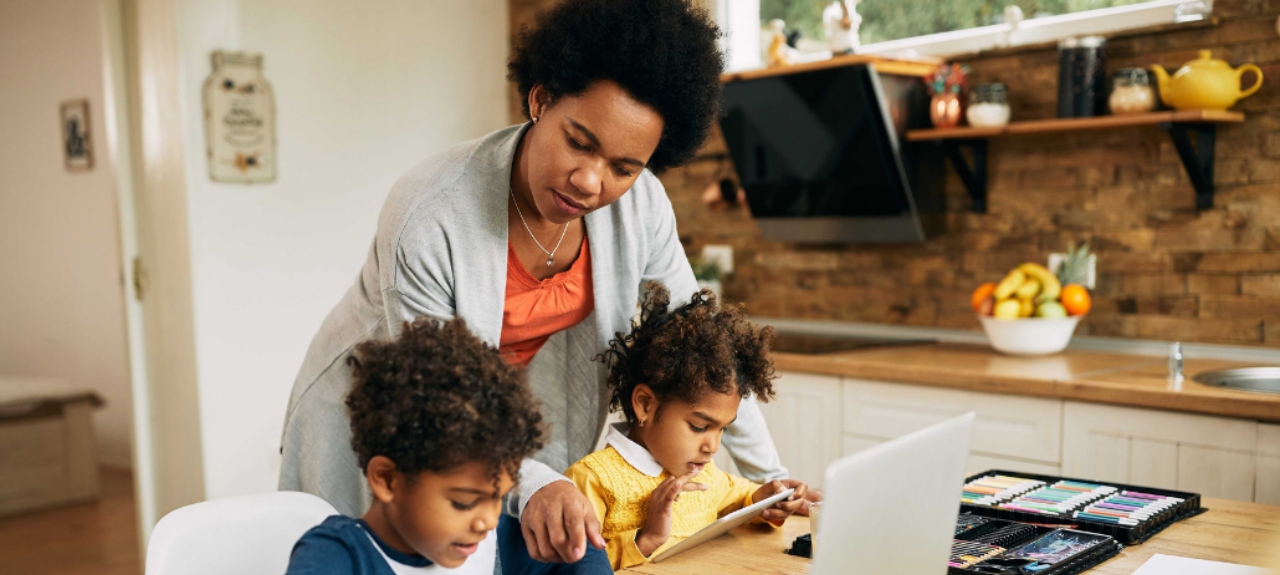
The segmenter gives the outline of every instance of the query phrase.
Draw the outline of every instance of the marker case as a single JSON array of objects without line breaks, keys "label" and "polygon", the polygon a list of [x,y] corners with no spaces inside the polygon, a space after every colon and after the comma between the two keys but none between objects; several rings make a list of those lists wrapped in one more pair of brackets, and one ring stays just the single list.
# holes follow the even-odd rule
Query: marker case
[{"label": "marker case", "polygon": [[[1073,516],[1071,512],[1061,513],[1037,513],[1003,508],[994,503],[989,505],[961,503],[962,512],[985,517],[1028,523],[1075,525],[1078,530],[1110,536],[1123,545],[1139,544],[1176,522],[1207,511],[1201,504],[1200,494],[1109,482],[1088,480],[1001,470],[991,470],[966,478],[966,485],[984,477],[1003,475],[1038,480],[1050,485],[1063,481],[1099,484],[1116,488],[1117,492],[1130,491],[1181,499],[1183,501],[1155,511],[1136,525],[1124,525],[1107,521]],[[1095,503],[1107,497],[1103,495],[1089,504]],[[1089,505],[1082,505],[1078,509],[1083,509]],[[1016,497],[1009,497],[1006,503]]]}]

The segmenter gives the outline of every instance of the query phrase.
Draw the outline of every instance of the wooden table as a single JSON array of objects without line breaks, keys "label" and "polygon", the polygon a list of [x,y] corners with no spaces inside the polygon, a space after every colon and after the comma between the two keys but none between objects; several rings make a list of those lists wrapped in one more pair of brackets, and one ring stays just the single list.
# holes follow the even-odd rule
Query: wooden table
[{"label": "wooden table", "polygon": [[[1218,499],[1204,499],[1203,504],[1210,511],[1177,523],[1142,544],[1125,548],[1119,555],[1087,573],[1102,575],[1129,575],[1156,553],[1218,561],[1280,567],[1276,554],[1280,549],[1280,507]],[[626,569],[620,573],[659,575],[701,575],[718,573],[783,575],[808,573],[810,560],[782,553],[795,538],[809,532],[808,518],[796,516],[788,520],[782,529],[775,530],[762,527],[742,527],[727,535],[658,564],[650,563]]]}]

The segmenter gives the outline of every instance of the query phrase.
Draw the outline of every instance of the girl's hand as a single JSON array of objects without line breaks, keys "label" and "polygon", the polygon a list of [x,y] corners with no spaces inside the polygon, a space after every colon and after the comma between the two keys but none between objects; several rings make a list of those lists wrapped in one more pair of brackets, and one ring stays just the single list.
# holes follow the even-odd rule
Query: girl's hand
[{"label": "girl's hand", "polygon": [[804,496],[804,501],[800,509],[797,510],[796,514],[807,516],[810,516],[810,508],[813,503],[817,503],[823,501],[823,491],[820,489],[814,488],[816,489],[809,489]]},{"label": "girl's hand", "polygon": [[650,555],[669,539],[673,515],[673,503],[678,500],[681,493],[688,491],[704,491],[708,489],[707,485],[699,483],[688,483],[699,471],[692,471],[683,475],[670,477],[662,482],[653,492],[650,497],[646,524],[637,533],[635,540],[638,548],[646,557]]},{"label": "girl's hand", "polygon": [[752,496],[752,502],[761,501],[793,487],[796,491],[787,499],[776,504],[763,512],[761,516],[771,523],[779,524],[806,504],[805,496],[808,491],[807,485],[800,481],[792,479],[783,479],[769,482],[757,490]]}]

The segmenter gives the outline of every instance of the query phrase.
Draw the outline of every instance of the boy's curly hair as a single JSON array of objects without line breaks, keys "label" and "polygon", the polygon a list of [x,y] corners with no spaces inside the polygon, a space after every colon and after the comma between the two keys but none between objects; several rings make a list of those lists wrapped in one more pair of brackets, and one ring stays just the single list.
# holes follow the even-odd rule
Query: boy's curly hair
[{"label": "boy's curly hair", "polygon": [[541,83],[554,99],[583,92],[597,80],[612,80],[638,101],[652,107],[664,120],[663,133],[646,167],[656,173],[687,162],[701,146],[719,112],[723,58],[716,44],[720,33],[703,10],[693,8],[688,0],[565,0],[539,16],[534,30],[522,29],[516,41],[513,55],[508,65],[508,78],[515,82],[522,99],[524,116],[529,117],[528,96],[535,84]]},{"label": "boy's curly hair", "polygon": [[471,461],[483,463],[496,482],[504,471],[517,481],[520,461],[542,449],[544,438],[542,420],[536,400],[525,383],[523,372],[501,359],[498,350],[472,335],[461,318],[445,322],[422,318],[412,323],[405,322],[401,336],[394,341],[367,341],[358,345],[348,363],[353,366],[355,382],[345,401],[350,417],[352,444],[362,470],[376,454],[392,459],[399,471],[413,477],[423,470],[442,472]]},{"label": "boy's curly hair", "polygon": [[641,383],[648,384],[662,403],[671,398],[694,404],[707,392],[734,393],[744,398],[753,393],[763,402],[773,397],[774,368],[768,354],[774,332],[772,327],[758,328],[749,321],[740,306],[732,305],[720,307],[713,293],[705,288],[694,295],[690,302],[670,311],[670,294],[666,287],[657,282],[649,282],[638,322],[634,322],[630,334],[618,333],[598,359],[605,362],[609,370],[607,381],[611,389],[610,409],[614,411],[621,410],[630,424],[637,423],[631,400],[634,390]]}]

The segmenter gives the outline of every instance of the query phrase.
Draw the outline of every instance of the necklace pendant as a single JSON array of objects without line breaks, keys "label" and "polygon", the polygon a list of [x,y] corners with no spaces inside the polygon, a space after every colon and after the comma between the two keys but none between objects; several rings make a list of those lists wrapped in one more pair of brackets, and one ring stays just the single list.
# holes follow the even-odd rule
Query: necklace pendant
[{"label": "necklace pendant", "polygon": [[549,267],[553,266],[554,262],[554,258],[553,257],[549,257],[546,261],[546,265]]}]

